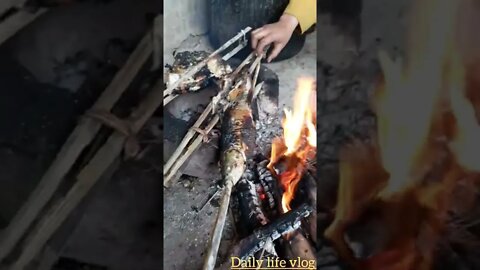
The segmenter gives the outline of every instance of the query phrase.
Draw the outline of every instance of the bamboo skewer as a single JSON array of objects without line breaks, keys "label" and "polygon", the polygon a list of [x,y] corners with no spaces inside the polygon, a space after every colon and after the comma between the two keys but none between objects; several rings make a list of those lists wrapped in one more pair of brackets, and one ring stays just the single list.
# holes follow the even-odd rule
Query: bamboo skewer
[{"label": "bamboo skewer", "polygon": [[[213,109],[213,103],[211,102],[197,120],[187,133],[177,148],[164,166],[164,186],[167,187],[169,183],[181,167],[193,153],[202,143],[202,137],[195,137],[198,133],[197,131],[204,122]],[[258,56],[249,69],[250,73],[256,72],[253,74],[254,86],[258,78],[262,56]],[[255,53],[251,53],[237,68],[232,74],[238,74],[242,68],[243,68],[251,61]],[[205,134],[208,134],[213,127],[217,124],[220,119],[216,115],[205,130]],[[258,92],[257,88],[255,88],[254,97]],[[228,91],[228,83],[226,87],[223,91]],[[189,144],[193,139],[193,142],[190,146]]]},{"label": "bamboo skewer", "polygon": [[[199,146],[202,142],[203,138],[197,135],[195,139],[196,131],[202,124],[213,109],[216,102],[214,99],[207,107],[200,117],[189,131],[185,137],[167,162],[164,167],[166,174],[164,177],[164,185],[166,185],[177,172],[184,163]],[[240,165],[236,168],[238,179],[229,179],[225,184],[222,194],[221,204],[213,230],[210,244],[207,250],[206,258],[204,263],[203,270],[210,270],[214,268],[224,226],[226,219],[233,187],[241,176],[245,168],[245,164],[242,166]],[[256,55],[252,52],[231,74],[226,76],[223,87],[217,97],[221,99],[221,96],[227,94],[231,86],[236,77],[253,58]],[[253,76],[253,83],[252,87],[255,89],[254,93],[257,92],[255,85],[257,81],[259,73],[262,56],[258,56],[248,70],[250,75]],[[207,126],[204,132],[206,134],[219,122],[219,117],[217,113]],[[193,138],[194,140],[190,145],[188,144]]]},{"label": "bamboo skewer", "polygon": [[[26,202],[17,213],[8,226],[2,233],[0,241],[0,262],[13,251],[14,248],[41,211],[50,200],[57,189],[61,182],[87,145],[89,145],[97,133],[101,129],[102,124],[90,118],[83,118],[66,141],[55,159],[47,170]],[[140,70],[152,53],[152,48],[151,33],[148,32],[128,59],[124,66],[115,76],[111,83],[104,91],[93,106],[91,110],[97,110],[110,111],[113,106],[118,100]]]},{"label": "bamboo skewer", "polygon": [[202,270],[210,270],[214,269],[217,255],[221,240],[222,234],[226,219],[230,201],[231,196],[230,195],[232,191],[234,184],[232,181],[228,181],[225,186],[224,191],[223,189],[222,199],[217,217],[212,234],[212,238],[209,246],[207,250],[206,259]]},{"label": "bamboo skewer", "polygon": [[192,67],[181,76],[180,78],[170,85],[168,87],[164,92],[164,98],[172,94],[173,92],[182,82],[191,77],[203,68],[211,59],[219,54],[225,50],[241,38],[245,36],[245,34],[252,30],[252,27],[247,27],[239,33],[228,41],[215,51],[206,58],[196,65]]},{"label": "bamboo skewer", "polygon": [[[185,162],[202,143],[205,137],[201,136],[197,136],[190,146],[189,145],[183,155],[179,157],[176,161],[172,166],[168,174],[165,176],[164,181],[164,186],[173,178],[180,168]],[[216,115],[214,117],[207,126],[205,130],[205,134],[208,134],[211,130],[219,121],[219,117],[220,116]],[[182,150],[186,148],[176,148]]]},{"label": "bamboo skewer", "polygon": [[[73,210],[82,200],[105,172],[120,154],[126,141],[127,137],[119,132],[115,132],[99,150],[92,159],[80,172],[77,176],[77,181],[62,200],[55,204],[38,223],[26,239],[24,247],[19,256],[9,270],[23,270],[35,257],[55,232],[63,223],[68,217]],[[163,83],[159,81],[148,95],[131,115],[129,119],[133,133],[137,133],[153,114],[158,107],[162,104],[163,96]]]},{"label": "bamboo skewer", "polygon": [[[175,151],[171,156],[164,166],[164,174],[168,172],[176,160],[177,160],[181,153],[183,149],[187,146],[191,139],[195,136],[196,132],[195,128],[200,128],[202,124],[210,114],[212,111],[213,105],[211,101],[194,124],[189,130]],[[164,180],[164,183],[169,181],[168,180]]]},{"label": "bamboo skewer", "polygon": [[[205,122],[207,117],[213,110],[213,102],[211,102],[200,116],[191,129],[187,133],[177,148],[164,166],[164,186],[167,187],[169,183],[184,163],[200,145],[202,141],[200,137],[195,137],[198,133],[196,130]],[[227,82],[227,79],[230,83],[235,77],[251,60],[255,55],[253,51],[231,74],[230,77],[225,79],[224,89],[220,93],[228,92],[231,84]],[[215,116],[211,123],[215,122],[212,127],[205,130],[205,134],[208,134],[213,127],[219,122],[219,117]],[[165,98],[164,105],[167,104],[179,95],[170,95]],[[234,55],[226,55],[223,60],[229,60],[227,59]],[[188,146],[192,140],[194,140],[192,144]],[[258,60],[257,64],[261,63]]]},{"label": "bamboo skewer", "polygon": [[[19,8],[17,12],[7,17],[2,19],[0,26],[0,44],[3,44],[21,30],[30,24],[39,17],[44,14],[50,9],[42,8],[34,12],[27,11],[22,7],[24,0],[16,1],[20,3],[5,3],[6,6],[0,7],[0,13],[0,14],[4,15],[9,9],[14,8]],[[5,0],[1,0],[0,6],[2,5]]]},{"label": "bamboo skewer", "polygon": [[[231,51],[222,57],[222,60],[227,61],[247,45],[245,44],[240,44]],[[164,106],[168,104],[180,95],[178,94],[171,93],[166,97],[164,99]],[[212,53],[208,58],[207,56],[207,63],[209,57],[211,60],[212,55]],[[188,78],[189,77],[186,77],[182,79],[184,80]],[[246,33],[249,31],[245,32],[246,31],[242,32],[240,33]],[[206,63],[199,68],[201,69]],[[194,73],[190,76],[192,76],[196,73]],[[203,63],[198,63],[201,64]]]},{"label": "bamboo skewer", "polygon": [[[245,96],[241,97],[235,101],[235,105],[231,106],[231,111],[226,112],[226,120],[222,124],[226,130],[234,133],[228,135],[227,139],[222,140],[223,151],[222,156],[222,172],[225,183],[225,187],[222,196],[220,208],[214,226],[211,238],[206,254],[203,270],[213,270],[214,268],[227,216],[232,190],[244,173],[247,165],[247,161],[252,157],[253,152],[253,148],[251,144],[255,144],[255,140],[244,135],[250,132],[255,133],[255,126],[251,112],[251,96],[254,89],[254,85],[249,85],[248,93],[244,93]],[[261,63],[256,61],[253,63],[258,65]],[[247,63],[249,59],[247,58],[243,63]],[[243,147],[238,147],[238,145],[243,145]],[[249,79],[252,79],[249,73]]]}]

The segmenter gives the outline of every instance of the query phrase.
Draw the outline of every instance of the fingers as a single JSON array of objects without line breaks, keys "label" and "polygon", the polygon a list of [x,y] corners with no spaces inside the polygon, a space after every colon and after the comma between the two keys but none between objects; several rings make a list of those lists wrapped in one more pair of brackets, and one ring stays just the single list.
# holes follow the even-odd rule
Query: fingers
[{"label": "fingers", "polygon": [[263,27],[262,27],[252,31],[251,36],[251,43],[252,49],[256,49],[259,41],[263,38],[269,33],[268,30]]},{"label": "fingers", "polygon": [[258,44],[256,48],[256,51],[257,55],[262,55],[264,51],[265,47],[272,43],[274,40],[273,36],[272,35],[268,35],[264,37],[263,37]]},{"label": "fingers", "polygon": [[282,50],[285,46],[287,44],[283,43],[274,43],[273,48],[268,57],[267,61],[270,62],[277,57]]},{"label": "fingers", "polygon": [[273,47],[271,52],[268,57],[267,61],[270,62],[279,55],[281,51],[286,45],[292,34],[285,30],[285,26],[279,22],[277,23],[269,24],[254,30],[251,34],[251,44],[257,55],[263,55],[265,48],[269,45],[273,43]]}]

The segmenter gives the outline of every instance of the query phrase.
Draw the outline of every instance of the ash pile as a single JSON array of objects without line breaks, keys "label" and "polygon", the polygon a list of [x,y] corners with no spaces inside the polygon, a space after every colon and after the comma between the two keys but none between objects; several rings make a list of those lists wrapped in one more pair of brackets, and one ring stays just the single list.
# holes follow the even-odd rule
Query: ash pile
[{"label": "ash pile", "polygon": [[[235,41],[240,40],[238,46],[223,56],[199,51],[184,51],[176,54],[174,63],[167,66],[166,80],[167,84],[164,115],[165,145],[164,185],[167,190],[174,182],[186,176],[219,180],[206,202],[194,209],[197,215],[202,215],[206,205],[215,203],[221,205],[211,217],[216,218],[206,250],[198,260],[204,260],[202,269],[229,269],[234,264],[253,267],[266,267],[267,257],[271,261],[296,259],[300,266],[315,270],[316,238],[316,188],[315,147],[296,146],[299,153],[303,153],[303,157],[288,152],[287,144],[283,142],[282,115],[278,107],[278,79],[275,73],[260,64],[263,56],[250,55],[242,61],[229,58],[246,45],[241,39],[243,32],[219,49],[221,51],[236,45]],[[232,241],[226,246],[222,237],[224,229],[229,227],[230,222],[234,232]],[[299,129],[313,136],[313,122],[309,130],[303,126]],[[255,265],[254,260],[262,258],[264,265]],[[315,112],[309,111],[309,116],[315,119]],[[307,144],[304,136],[298,144]],[[229,208],[232,214],[231,218],[227,216]],[[313,82],[310,91],[315,91]]]}]

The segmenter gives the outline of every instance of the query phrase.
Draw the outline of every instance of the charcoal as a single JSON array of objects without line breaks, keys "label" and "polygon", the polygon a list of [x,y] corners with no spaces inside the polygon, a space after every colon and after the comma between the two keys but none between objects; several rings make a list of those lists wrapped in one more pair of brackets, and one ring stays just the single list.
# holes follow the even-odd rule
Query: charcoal
[{"label": "charcoal", "polygon": [[297,208],[284,214],[274,221],[254,231],[254,233],[248,237],[241,240],[240,243],[233,248],[233,254],[230,256],[235,256],[244,259],[254,255],[258,251],[262,250],[265,245],[274,241],[286,234],[297,230],[301,225],[301,220],[306,217],[307,217],[313,212],[313,208],[306,204],[304,204]]},{"label": "charcoal", "polygon": [[237,216],[239,217],[238,223],[243,225],[238,227],[243,227],[244,233],[251,233],[254,229],[264,225],[269,222],[263,211],[254,182],[255,177],[254,164],[248,164],[248,166],[242,177],[235,187],[235,192],[234,197],[236,197],[238,204],[239,212]]},{"label": "charcoal", "polygon": [[258,178],[262,188],[267,197],[268,206],[273,215],[277,214],[276,208],[281,202],[281,192],[278,186],[277,180],[267,167],[268,161],[266,160],[259,163],[257,167]]}]

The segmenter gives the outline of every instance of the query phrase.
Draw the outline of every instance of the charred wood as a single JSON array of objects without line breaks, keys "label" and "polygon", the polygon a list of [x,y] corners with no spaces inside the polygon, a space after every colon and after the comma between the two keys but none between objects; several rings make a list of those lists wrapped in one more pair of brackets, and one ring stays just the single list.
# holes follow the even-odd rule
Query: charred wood
[{"label": "charred wood", "polygon": [[295,231],[301,226],[301,220],[306,217],[307,217],[313,212],[313,208],[307,204],[303,204],[298,208],[288,212],[269,224],[257,230],[250,236],[240,241],[240,243],[233,248],[232,256],[240,257],[244,259],[255,254],[257,252],[263,249],[265,245],[278,239],[282,236]]},{"label": "charred wood", "polygon": [[278,211],[277,210],[277,206],[279,206],[281,202],[281,195],[282,193],[277,183],[277,180],[267,167],[268,161],[264,160],[258,164],[257,169],[258,176],[261,188],[261,191],[263,191],[266,197],[268,206],[273,216],[277,215]]},{"label": "charred wood", "polygon": [[254,229],[267,224],[269,222],[263,211],[257,192],[256,187],[254,183],[255,177],[254,164],[248,164],[247,168],[242,177],[236,186],[236,190],[235,194],[237,198],[238,204],[239,218],[238,223],[243,224],[239,228],[243,234],[250,234]]}]

